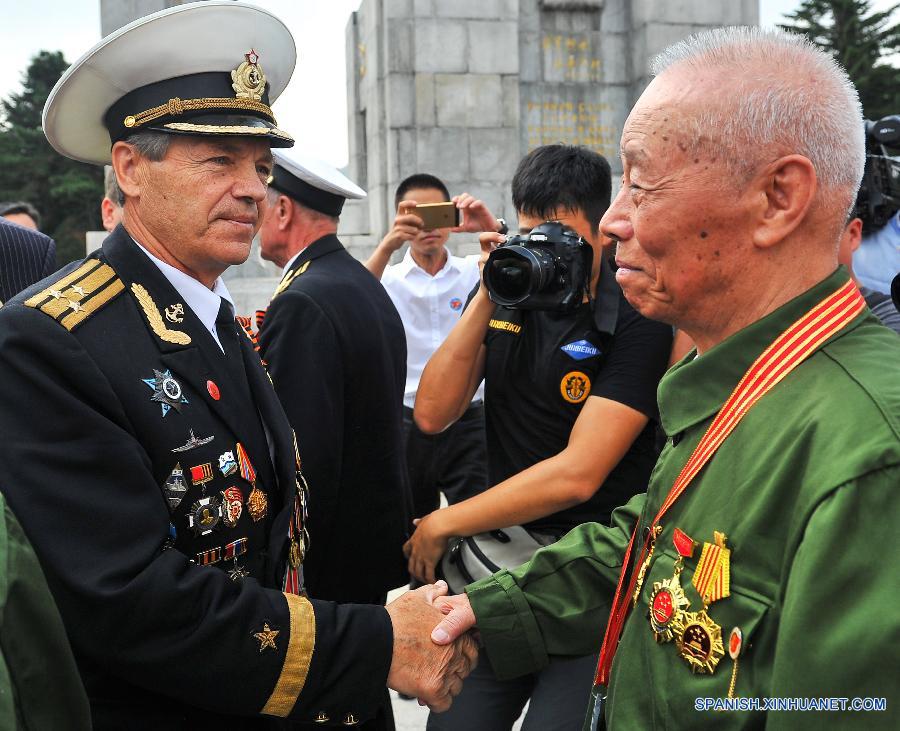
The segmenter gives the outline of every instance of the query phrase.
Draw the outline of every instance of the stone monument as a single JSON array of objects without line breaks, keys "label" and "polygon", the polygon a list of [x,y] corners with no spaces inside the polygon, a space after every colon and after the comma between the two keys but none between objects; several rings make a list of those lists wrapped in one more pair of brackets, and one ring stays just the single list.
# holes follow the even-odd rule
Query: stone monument
[{"label": "stone monument", "polygon": [[[609,158],[616,180],[620,174],[618,144],[624,119],[649,80],[648,59],[668,45],[706,27],[758,23],[758,0],[724,0],[714,3],[697,0],[362,0],[359,10],[351,15],[346,30],[349,130],[349,175],[370,193],[367,201],[346,205],[341,235],[358,258],[367,256],[393,220],[393,194],[399,181],[414,172],[430,172],[445,180],[453,195],[465,190],[486,201],[496,214],[515,219],[508,188],[517,162],[526,152],[540,145],[557,142],[585,145]],[[478,250],[473,236],[452,236],[450,245],[465,253]]]}]

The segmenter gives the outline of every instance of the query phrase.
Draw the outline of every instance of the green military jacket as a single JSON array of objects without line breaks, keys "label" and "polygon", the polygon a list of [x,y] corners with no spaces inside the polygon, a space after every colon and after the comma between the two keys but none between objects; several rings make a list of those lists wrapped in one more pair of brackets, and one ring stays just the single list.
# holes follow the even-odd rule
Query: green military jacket
[{"label": "green military jacket", "polygon": [[[898,575],[896,565],[900,506],[900,339],[866,311],[819,349],[754,406],[661,521],[662,528],[636,607],[627,618],[613,665],[603,716],[609,729],[803,729],[808,728],[875,729],[900,728]],[[658,388],[662,424],[669,438],[646,491],[613,514],[611,528],[592,523],[579,526],[553,546],[539,551],[531,562],[466,588],[491,662],[501,678],[540,669],[551,655],[581,655],[598,652],[629,536],[638,520],[638,536],[653,518],[680,471],[714,417],[750,365],[781,332],[848,279],[842,268],[819,285],[695,359],[691,354],[669,371]],[[649,622],[649,603],[654,585],[672,577],[677,554],[672,538],[676,527],[699,543],[713,543],[715,530],[725,534],[730,551],[730,595],[710,604],[708,614],[721,628],[725,652],[712,673],[694,673],[673,641],[657,643]],[[727,698],[734,668],[728,653],[729,634],[735,626],[743,633],[733,696],[745,699],[844,699],[848,710],[854,698],[886,699],[885,711],[707,710],[708,700]],[[691,581],[702,551],[685,560],[680,582],[693,613],[703,605]],[[597,723],[592,702],[585,728]]]},{"label": "green military jacket", "polygon": [[14,515],[0,493],[0,651],[0,729],[39,729],[43,731],[83,731],[91,728],[90,712],[87,699],[62,622],[48,588],[38,560]]}]

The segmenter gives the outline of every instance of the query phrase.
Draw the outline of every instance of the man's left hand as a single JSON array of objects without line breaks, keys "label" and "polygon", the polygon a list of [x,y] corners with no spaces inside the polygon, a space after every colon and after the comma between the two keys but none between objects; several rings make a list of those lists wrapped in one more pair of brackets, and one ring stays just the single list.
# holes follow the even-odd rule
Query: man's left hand
[{"label": "man's left hand", "polygon": [[450,229],[454,232],[461,232],[478,233],[486,231],[499,231],[500,223],[493,215],[483,201],[476,199],[467,192],[456,196],[452,200],[460,211],[461,215],[460,226]]},{"label": "man's left hand", "polygon": [[437,510],[422,518],[414,521],[416,528],[411,538],[403,547],[404,554],[408,559],[408,569],[411,575],[420,581],[432,584],[435,580],[435,574],[434,569],[446,551],[449,541],[449,535],[445,534],[442,528],[442,510]]}]

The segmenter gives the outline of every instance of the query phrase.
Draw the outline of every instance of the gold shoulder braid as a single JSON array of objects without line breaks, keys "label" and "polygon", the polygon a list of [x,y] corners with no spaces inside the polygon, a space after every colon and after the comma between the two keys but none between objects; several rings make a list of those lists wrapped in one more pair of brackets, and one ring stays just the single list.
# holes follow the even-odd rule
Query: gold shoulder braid
[{"label": "gold shoulder braid", "polygon": [[161,314],[147,290],[141,284],[133,283],[130,289],[141,306],[154,333],[161,339],[167,342],[186,346],[192,342],[190,336],[184,332],[170,329],[165,325]]},{"label": "gold shoulder braid", "polygon": [[111,301],[124,290],[124,285],[110,266],[96,259],[90,259],[53,284],[27,300],[24,305],[40,310],[71,331]]},{"label": "gold shoulder braid", "polygon": [[276,289],[271,299],[273,299],[279,295],[288,288],[295,278],[303,274],[308,269],[310,262],[308,261],[296,270],[287,273],[282,279]]}]

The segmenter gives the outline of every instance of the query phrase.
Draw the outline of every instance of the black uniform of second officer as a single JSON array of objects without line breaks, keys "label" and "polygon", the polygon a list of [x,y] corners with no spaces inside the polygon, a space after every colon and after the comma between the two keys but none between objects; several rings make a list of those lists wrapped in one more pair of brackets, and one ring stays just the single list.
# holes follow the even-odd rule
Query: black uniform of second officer
[{"label": "black uniform of second officer", "polygon": [[345,198],[362,198],[366,194],[335,169],[315,159],[279,150],[275,154],[275,167],[270,187],[270,209],[260,233],[262,255],[284,266],[284,275],[263,321],[259,334],[260,352],[269,369],[276,391],[295,430],[304,456],[304,471],[310,487],[310,549],[303,568],[311,595],[338,601],[384,603],[387,591],[408,581],[402,549],[410,527],[411,499],[403,454],[402,401],[405,384],[406,342],[400,317],[381,284],[343,248],[335,233]]}]

